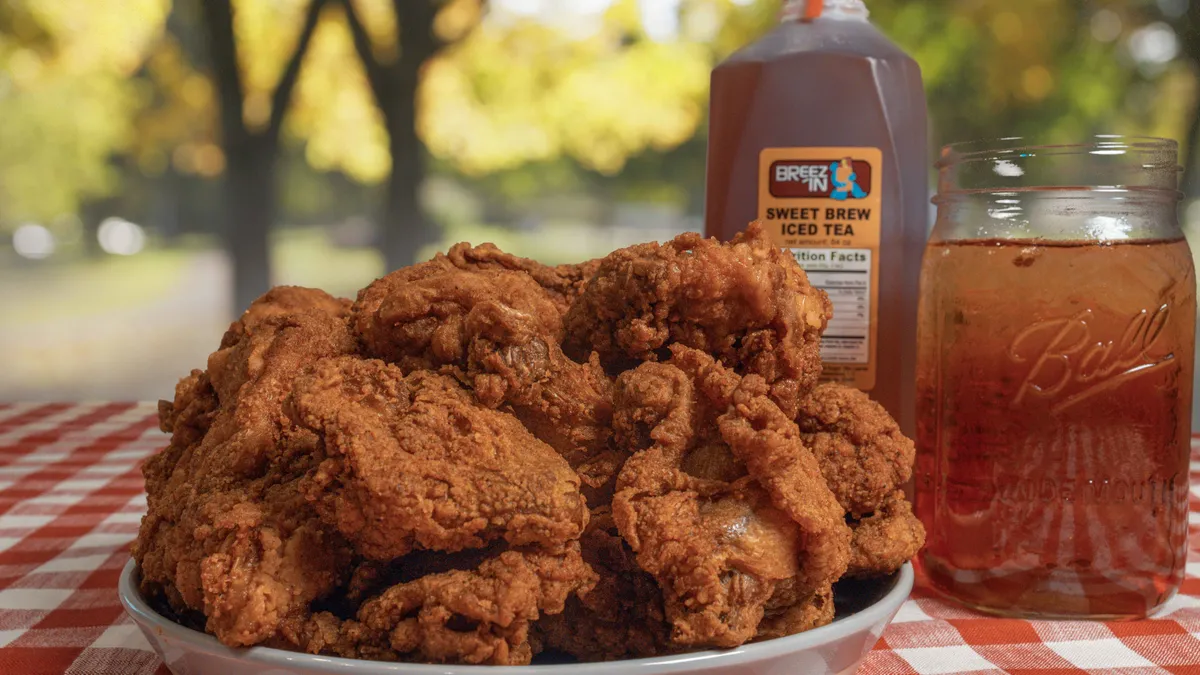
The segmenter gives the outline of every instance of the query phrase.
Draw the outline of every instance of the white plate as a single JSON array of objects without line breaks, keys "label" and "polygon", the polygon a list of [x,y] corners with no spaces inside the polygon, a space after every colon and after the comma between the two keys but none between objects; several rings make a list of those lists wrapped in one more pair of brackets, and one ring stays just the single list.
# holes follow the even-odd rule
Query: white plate
[{"label": "white plate", "polygon": [[226,647],[209,635],[175,624],[152,609],[138,591],[138,573],[131,559],[122,571],[118,588],[124,607],[175,675],[287,675],[294,674],[391,675],[532,675],[678,675],[684,673],[702,673],[706,675],[776,675],[853,673],[871,649],[912,589],[914,576],[910,563],[878,588],[878,600],[825,626],[804,633],[721,651],[705,651],[671,656],[600,663],[518,666],[465,666],[378,662],[311,655],[262,647],[235,649]]}]

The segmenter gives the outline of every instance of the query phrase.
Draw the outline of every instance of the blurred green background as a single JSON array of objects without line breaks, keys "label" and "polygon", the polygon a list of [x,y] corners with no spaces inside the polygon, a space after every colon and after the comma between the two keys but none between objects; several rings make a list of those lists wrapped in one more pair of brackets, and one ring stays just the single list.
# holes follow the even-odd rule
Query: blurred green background
[{"label": "blurred green background", "polygon": [[[170,396],[176,378],[203,363],[233,316],[270,283],[313,285],[347,296],[389,269],[426,257],[456,241],[487,242],[550,263],[587,259],[628,244],[702,227],[708,73],[715,63],[777,24],[778,0],[6,0],[0,3],[0,391],[0,400],[156,399]],[[1071,142],[1091,133],[1148,134],[1176,138],[1183,145],[1187,197],[1200,196],[1196,146],[1200,72],[1200,3],[1184,0],[867,0],[874,22],[921,63],[930,102],[932,144],[1018,134]],[[1189,233],[1200,225],[1200,209],[1184,210]]]}]

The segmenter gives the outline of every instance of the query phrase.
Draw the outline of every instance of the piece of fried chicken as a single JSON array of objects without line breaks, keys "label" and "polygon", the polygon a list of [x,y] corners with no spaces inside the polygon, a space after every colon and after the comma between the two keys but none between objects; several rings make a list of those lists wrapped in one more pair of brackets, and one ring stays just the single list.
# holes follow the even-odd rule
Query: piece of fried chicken
[{"label": "piece of fried chicken", "polygon": [[363,602],[352,619],[342,619],[329,612],[318,612],[307,618],[288,621],[274,643],[289,648],[353,658],[498,665],[526,665],[532,660],[535,641],[530,632],[535,623],[563,611],[566,601],[590,587],[596,577],[582,560],[578,542],[574,542],[555,552],[533,549],[505,550],[468,569],[455,569],[427,575],[391,586]]},{"label": "piece of fried chicken", "polygon": [[591,279],[564,318],[566,354],[580,360],[595,350],[605,368],[614,373],[634,367],[640,362],[667,359],[667,346],[680,344],[707,352],[740,374],[757,374],[769,384],[772,399],[790,415],[795,415],[798,398],[815,384],[820,373],[819,341],[831,313],[831,304],[823,291],[813,288],[794,259],[769,242],[761,225],[757,223],[725,245],[693,233],[681,235],[665,245],[649,243],[618,250],[601,260]]},{"label": "piece of fried chicken", "polygon": [[318,434],[325,459],[306,478],[302,487],[324,521],[338,530],[365,561],[352,576],[347,599],[358,605],[353,619],[344,620],[327,611],[284,625],[279,641],[307,651],[375,659],[510,665],[528,664],[533,655],[529,628],[543,615],[561,612],[568,597],[593,585],[596,576],[582,560],[578,539],[588,518],[578,476],[554,450],[534,437],[511,415],[482,406],[452,378],[422,370],[405,376],[397,366],[352,356],[320,361],[295,383],[287,408],[296,423]]},{"label": "piece of fried chicken", "polygon": [[912,511],[912,507],[901,490],[896,490],[871,514],[849,523],[853,532],[851,561],[846,576],[860,578],[886,576],[898,570],[920,550],[925,541],[925,531],[922,524]]},{"label": "piece of fried chicken", "polygon": [[[511,415],[482,406],[453,379],[425,371],[405,377],[396,367],[357,356],[358,343],[347,326],[347,305],[314,291],[282,288],[261,298],[232,326],[207,368],[180,381],[175,402],[162,404],[162,426],[173,433],[171,445],[145,464],[149,508],[134,548],[146,595],[164,598],[178,614],[202,613],[206,630],[231,647],[261,644],[392,659],[402,656],[445,662],[527,663],[532,653],[528,627],[542,614],[561,611],[567,596],[590,587],[596,577],[582,560],[577,540],[588,519],[577,476],[553,449],[537,440]],[[414,556],[465,550],[477,551],[467,566],[425,571]],[[355,617],[345,621],[318,607],[350,603],[346,588],[358,585]],[[403,578],[382,585],[369,583],[356,571],[372,568],[403,570]]]},{"label": "piece of fried chicken", "polygon": [[850,556],[850,533],[837,502],[824,483],[814,458],[803,445],[794,423],[770,400],[766,383],[756,374],[743,378],[702,352],[677,346],[669,363],[646,363],[618,377],[615,421],[619,441],[633,445],[633,455],[621,469],[612,508],[618,530],[635,553],[638,566],[656,579],[663,594],[665,617],[671,625],[670,644],[675,648],[736,646],[756,637],[770,601],[778,600],[772,609],[784,614],[785,602],[774,595],[778,585],[786,585],[799,603],[815,592],[823,592],[844,573]]},{"label": "piece of fried chicken", "polygon": [[619,251],[601,261],[552,268],[485,246],[459,245],[428,262],[394,272],[363,289],[353,305],[312,289],[278,288],[257,300],[230,329],[204,369],[181,380],[174,401],[160,404],[161,427],[172,434],[171,445],[145,464],[149,508],[134,548],[145,593],[165,600],[184,622],[198,615],[204,628],[232,647],[259,644],[356,658],[520,665],[544,648],[593,660],[662,654],[780,637],[828,623],[833,617],[832,584],[840,577],[890,574],[919,549],[924,532],[897,487],[911,474],[912,448],[883,410],[856,391],[817,382],[819,337],[829,316],[829,300],[755,227],[725,246],[693,235]]},{"label": "piece of fried chicken", "polygon": [[884,408],[863,392],[840,384],[824,383],[813,389],[801,402],[797,421],[804,442],[816,456],[824,478],[845,512],[853,532],[851,561],[847,573],[849,577],[885,576],[894,572],[915,555],[924,543],[924,530],[900,488],[911,477],[915,451],[913,442],[902,434],[897,424]]},{"label": "piece of fried chicken", "polygon": [[547,292],[564,315],[599,267],[600,259],[574,264],[551,266],[504,252],[493,244],[487,243],[473,247],[465,242],[454,245],[445,256],[455,267],[465,270],[498,269],[525,272]]},{"label": "piece of fried chicken", "polygon": [[913,442],[902,434],[896,422],[883,407],[862,391],[837,383],[822,383],[801,400],[799,413],[796,418],[805,443],[816,456],[826,480],[844,509],[852,518],[860,518],[880,508],[891,495],[911,477],[915,451]]},{"label": "piece of fried chicken", "polygon": [[483,407],[453,379],[421,370],[406,377],[395,365],[349,356],[320,361],[296,382],[287,410],[296,423],[319,436],[323,459],[301,486],[324,521],[352,543],[357,553],[370,560],[389,561],[417,549],[452,552],[470,548],[481,548],[501,538],[512,546],[535,546],[552,549],[578,539],[588,519],[578,476],[552,448],[535,438],[513,416]]},{"label": "piece of fried chicken", "polygon": [[460,269],[449,264],[444,258],[386,275],[363,290],[353,308],[352,321],[367,354],[396,364],[407,372],[424,368],[451,373],[471,390],[482,403],[495,408],[506,404],[532,433],[563,455],[592,490],[611,484],[620,461],[609,448],[611,409],[611,383],[595,359],[582,363],[570,360],[561,352],[561,315],[553,299],[528,273],[503,269]]},{"label": "piece of fried chicken", "polygon": [[545,617],[538,623],[535,631],[543,648],[564,652],[584,661],[602,661],[653,656],[678,651],[670,643],[670,627],[663,610],[663,595],[654,577],[642,570],[636,562],[636,555],[621,537],[608,505],[594,510],[581,542],[584,560],[598,576],[595,586],[577,595],[569,598],[562,613]]},{"label": "piece of fried chicken", "polygon": [[152,597],[164,596],[175,612],[203,612],[208,631],[230,646],[252,645],[271,637],[287,618],[307,614],[309,602],[332,591],[341,581],[341,570],[349,561],[352,549],[336,531],[324,525],[298,488],[299,479],[315,466],[316,435],[293,427],[281,410],[293,382],[309,362],[354,352],[356,342],[346,326],[344,305],[321,292],[289,290],[263,296],[232,326],[205,372],[196,371],[180,383],[174,403],[160,405],[162,428],[173,435],[169,446],[144,464],[148,507],[132,552],[140,567],[143,592]]}]

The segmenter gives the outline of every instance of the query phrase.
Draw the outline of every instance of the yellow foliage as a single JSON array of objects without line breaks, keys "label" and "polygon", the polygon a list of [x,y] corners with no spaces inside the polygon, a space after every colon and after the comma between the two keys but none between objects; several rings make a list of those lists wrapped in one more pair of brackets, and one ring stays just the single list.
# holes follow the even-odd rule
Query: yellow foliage
[{"label": "yellow foliage", "polygon": [[141,64],[148,46],[160,34],[170,6],[170,0],[39,0],[26,0],[24,4],[39,26],[46,30],[59,46],[56,65],[65,73],[76,75],[90,75],[100,71],[114,70],[126,76]]},{"label": "yellow foliage", "polygon": [[586,68],[569,74],[551,105],[554,126],[563,139],[566,151],[583,164],[606,174],[614,174],[622,168],[627,157],[649,149],[670,149],[694,135],[702,118],[707,96],[710,63],[706,51],[698,45],[672,44],[640,41],[609,58],[598,58]]},{"label": "yellow foliage", "polygon": [[576,59],[569,39],[549,27],[530,21],[521,21],[502,30],[485,24],[455,50],[427,65],[420,95],[420,115],[417,127],[433,155],[449,160],[468,174],[482,174],[553,156],[560,152],[561,140],[550,127],[546,106],[564,69],[571,69]]},{"label": "yellow foliage", "polygon": [[[419,135],[432,155],[463,173],[481,175],[565,156],[604,175],[619,172],[633,155],[677,146],[699,133],[707,100],[708,76],[713,63],[775,26],[780,0],[680,0],[680,37],[656,42],[645,37],[638,0],[614,0],[585,31],[554,22],[555,11],[538,18],[486,15],[483,0],[410,0],[442,3],[433,32],[454,45],[426,64],[416,102]],[[110,156],[127,152],[146,173],[159,173],[173,162],[180,170],[210,176],[223,171],[225,160],[217,145],[214,83],[193,64],[172,36],[162,33],[171,0],[0,0],[20,18],[0,39],[0,223],[27,218],[49,219],[77,208],[80,199],[113,189]],[[1148,76],[1117,54],[1124,40],[1100,43],[1088,37],[1087,8],[1062,0],[975,0],[951,4],[924,0],[870,0],[876,21],[921,63],[938,135],[954,139],[1037,130],[1065,137],[1104,127],[1177,136],[1185,131],[1200,94],[1195,73],[1179,60]],[[303,145],[307,162],[321,171],[340,171],[365,184],[383,180],[390,169],[387,133],[342,12],[331,2],[319,20],[286,120],[286,140]],[[262,126],[270,118],[271,94],[293,49],[311,0],[233,0],[235,29],[245,90],[244,117],[250,127]],[[401,52],[392,0],[353,0],[380,63],[393,63]],[[1131,3],[1108,3],[1131,30],[1138,19]],[[1142,86],[1146,96],[1127,96],[1129,86]]]},{"label": "yellow foliage", "polygon": [[6,10],[17,24],[12,35],[0,36],[0,154],[0,222],[7,226],[24,219],[37,219],[53,227],[59,215],[76,211],[82,198],[107,193],[116,183],[109,161],[110,154],[126,147],[131,139],[130,113],[141,97],[128,76],[142,61],[147,47],[161,32],[167,9],[166,0],[113,0],[101,3],[88,0],[7,0]]},{"label": "yellow foliage", "polygon": [[575,36],[533,20],[484,24],[457,48],[431,64],[425,74],[421,97],[420,132],[431,152],[469,174],[484,174],[566,154],[595,171],[610,174],[620,170],[628,157],[649,149],[669,148],[693,136],[702,119],[711,60],[707,48],[683,42],[661,43],[638,39],[624,47],[619,39],[630,33],[637,20],[636,5],[620,1],[607,12],[605,29],[589,36]]},{"label": "yellow foliage", "polygon": [[243,86],[247,94],[259,92],[269,95],[275,86],[298,37],[310,0],[273,0],[266,2],[259,0],[232,0],[233,15]]},{"label": "yellow foliage", "polygon": [[[392,0],[351,0],[371,39],[374,55],[380,62],[385,63],[393,61],[397,58],[399,46],[398,41],[397,24],[394,13]],[[408,1],[425,2],[430,0],[410,0]]]},{"label": "yellow foliage", "polygon": [[435,20],[434,33],[440,38],[448,42],[458,41],[464,37],[476,26],[482,21],[484,10],[482,3],[478,0],[448,0],[445,7],[438,14]]},{"label": "yellow foliage", "polygon": [[[133,137],[129,151],[143,171],[151,175],[159,173],[166,167],[168,153],[175,153],[178,149],[196,144],[212,143],[215,139],[215,91],[211,81],[193,68],[175,40],[164,35],[155,45],[145,64],[145,73],[149,81],[143,85],[148,94],[136,109],[134,122],[137,132]],[[189,173],[196,172],[196,165],[189,161],[174,158],[173,162],[177,169]]]},{"label": "yellow foliage", "polygon": [[[584,165],[609,174],[620,170],[628,156],[653,148],[668,148],[689,138],[701,123],[711,60],[706,49],[694,44],[635,41],[625,48],[619,38],[639,33],[640,19],[636,2],[620,0],[605,13],[603,29],[583,36],[532,19],[504,22],[480,20],[480,0],[449,0],[438,15],[433,29],[444,40],[463,40],[427,64],[418,95],[418,132],[431,153],[469,174],[485,174],[567,154]],[[287,123],[289,135],[306,143],[305,156],[314,169],[342,171],[364,183],[381,181],[389,172],[388,137],[341,11],[325,11],[310,46]],[[306,2],[285,0],[275,4],[241,0],[237,6],[252,8],[238,19],[239,40],[259,40],[243,49],[243,64],[252,61],[254,87],[272,87],[284,60],[276,52],[292,48]],[[389,0],[356,0],[355,8],[372,39],[376,59],[386,62],[395,57],[396,21]]]},{"label": "yellow foliage", "polygon": [[[360,60],[356,54],[349,28],[340,12],[328,10],[322,18],[315,33],[296,89],[292,108],[287,119],[289,133],[306,141],[305,156],[312,167],[325,171],[340,170],[362,183],[376,183],[386,177],[390,169],[390,158],[387,151],[387,135]],[[358,7],[363,8],[371,3],[359,2]]]}]

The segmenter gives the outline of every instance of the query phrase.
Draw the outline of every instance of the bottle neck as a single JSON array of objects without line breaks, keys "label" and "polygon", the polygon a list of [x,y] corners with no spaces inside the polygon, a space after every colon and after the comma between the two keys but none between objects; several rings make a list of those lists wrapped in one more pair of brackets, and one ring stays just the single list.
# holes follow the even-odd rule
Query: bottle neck
[{"label": "bottle neck", "polygon": [[869,12],[862,0],[787,0],[781,14],[781,21],[809,21],[819,18],[825,19],[866,21],[869,16]]}]

